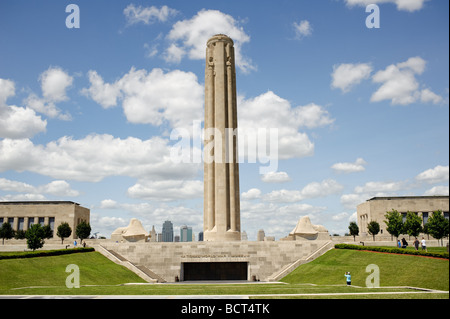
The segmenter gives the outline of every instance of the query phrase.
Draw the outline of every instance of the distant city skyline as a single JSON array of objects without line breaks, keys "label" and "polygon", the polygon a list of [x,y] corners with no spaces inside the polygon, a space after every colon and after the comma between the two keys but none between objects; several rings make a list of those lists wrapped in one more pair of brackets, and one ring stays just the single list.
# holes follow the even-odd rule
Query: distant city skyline
[{"label": "distant city skyline", "polygon": [[[176,235],[178,231],[174,230],[172,221],[166,220],[161,226],[161,232],[158,232],[158,228],[156,228],[153,224],[149,233],[152,234],[154,230],[154,235],[152,235],[150,241],[161,242],[177,242],[177,238],[180,242],[191,241],[203,241],[203,231],[196,233],[193,230],[191,226],[184,225],[179,228],[179,235]],[[263,241],[266,236],[264,230],[260,229],[255,235],[254,240],[259,241]],[[247,233],[245,230],[241,232],[241,240],[245,241],[249,240]],[[186,238],[191,238],[191,240],[183,240]]]}]

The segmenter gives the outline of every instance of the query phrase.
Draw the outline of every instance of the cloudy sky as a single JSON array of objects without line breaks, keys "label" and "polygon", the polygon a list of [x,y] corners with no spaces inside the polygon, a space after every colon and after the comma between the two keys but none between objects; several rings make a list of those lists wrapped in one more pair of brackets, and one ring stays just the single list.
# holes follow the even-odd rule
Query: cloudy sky
[{"label": "cloudy sky", "polygon": [[[278,133],[277,169],[261,174],[261,169],[270,164],[260,157],[256,163],[244,159],[240,165],[241,227],[253,241],[259,228],[278,239],[287,235],[301,216],[309,215],[314,224],[322,224],[332,233],[344,234],[355,215],[357,205],[375,196],[420,195],[449,195],[449,3],[443,0],[364,0],[156,1],[7,1],[0,1],[0,200],[70,200],[90,208],[92,231],[108,237],[115,228],[127,225],[131,217],[140,219],[147,230],[154,226],[160,232],[164,220],[172,220],[177,234],[181,225],[191,226],[196,234],[203,229],[203,163],[180,163],[173,160],[172,152],[179,141],[174,133],[181,128],[192,132],[192,148],[198,151],[204,104],[205,43],[210,36],[221,32],[233,38],[236,50],[239,127],[276,129]],[[368,28],[365,22],[375,23],[365,6],[378,3],[380,28]],[[79,20],[75,9],[66,6],[72,3],[78,4]]]}]

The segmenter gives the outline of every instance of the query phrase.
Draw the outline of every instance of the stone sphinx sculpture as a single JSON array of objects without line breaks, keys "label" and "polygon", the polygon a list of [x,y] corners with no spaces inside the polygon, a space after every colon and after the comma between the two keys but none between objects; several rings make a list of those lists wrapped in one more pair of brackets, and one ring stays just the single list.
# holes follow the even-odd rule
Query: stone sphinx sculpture
[{"label": "stone sphinx sculpture", "polygon": [[147,241],[150,236],[145,230],[140,221],[136,218],[132,218],[128,226],[126,227],[122,227],[118,228],[112,233],[111,238],[112,240],[120,242],[124,241],[133,242],[143,241]]},{"label": "stone sphinx sculpture", "polygon": [[310,220],[309,216],[305,216],[300,218],[295,228],[290,232],[288,236],[281,240],[328,240],[330,239],[328,231],[324,226],[320,225],[313,225]]}]

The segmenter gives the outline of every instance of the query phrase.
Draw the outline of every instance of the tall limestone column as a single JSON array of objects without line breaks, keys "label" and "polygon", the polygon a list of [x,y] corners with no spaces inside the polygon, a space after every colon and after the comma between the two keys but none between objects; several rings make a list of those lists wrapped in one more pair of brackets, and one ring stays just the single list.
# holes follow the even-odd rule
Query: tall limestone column
[{"label": "tall limestone column", "polygon": [[204,185],[204,241],[237,241],[241,239],[240,228],[240,213],[239,170],[237,154],[237,113],[236,90],[236,78],[234,48],[234,43],[228,36],[219,34],[212,37],[207,43],[205,79],[205,110]]}]

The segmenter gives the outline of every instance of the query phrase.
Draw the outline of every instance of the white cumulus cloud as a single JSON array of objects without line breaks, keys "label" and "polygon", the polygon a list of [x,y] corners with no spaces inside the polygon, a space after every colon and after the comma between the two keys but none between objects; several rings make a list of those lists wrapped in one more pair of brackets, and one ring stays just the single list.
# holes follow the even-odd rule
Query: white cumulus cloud
[{"label": "white cumulus cloud", "polygon": [[354,86],[358,84],[363,80],[369,78],[372,71],[372,65],[365,63],[360,63],[358,64],[345,64],[335,65],[333,68],[332,78],[332,82],[331,87],[341,89],[345,93],[349,92]]},{"label": "white cumulus cloud", "polygon": [[93,134],[81,139],[75,139],[65,136],[55,141],[50,142],[45,145],[36,145],[28,139],[21,139],[17,140],[7,139],[0,140],[0,172],[11,170],[22,172],[28,171],[58,179],[97,182],[108,176],[128,176],[141,179],[148,178],[157,180],[166,179],[186,179],[193,178],[201,167],[196,164],[174,164],[170,157],[170,148],[169,141],[158,137],[154,137],[148,140],[131,137],[125,139],[117,138],[107,134]]},{"label": "white cumulus cloud", "polygon": [[276,190],[263,196],[263,200],[271,202],[288,203],[298,202],[303,200],[312,198],[325,197],[329,195],[337,194],[341,192],[344,187],[336,181],[331,179],[328,179],[321,182],[313,182],[307,185],[301,190],[285,190],[287,189]]},{"label": "white cumulus cloud", "polygon": [[[307,134],[299,131],[302,127],[310,129],[330,125],[334,120],[324,108],[315,104],[311,104],[304,106],[292,107],[290,102],[280,97],[270,90],[254,98],[246,99],[241,96],[238,99],[239,127],[245,131],[251,130],[255,131],[262,128],[278,130],[278,153],[279,159],[286,159],[300,157],[311,156],[314,151],[314,145],[310,140]],[[240,143],[245,143],[245,141],[240,141]]]},{"label": "white cumulus cloud", "polygon": [[9,138],[13,139],[30,138],[38,133],[46,131],[47,121],[38,116],[34,110],[28,107],[20,107],[13,105],[7,105],[6,100],[15,95],[15,85],[13,81],[0,78],[0,138]]},{"label": "white cumulus cloud", "polygon": [[303,38],[311,35],[313,30],[311,25],[309,21],[305,20],[301,20],[303,21],[293,23],[293,26],[296,36],[297,39],[301,39]]},{"label": "white cumulus cloud", "polygon": [[264,182],[269,183],[282,183],[291,181],[290,177],[289,176],[286,172],[271,172],[261,176],[261,180]]},{"label": "white cumulus cloud", "polygon": [[39,82],[41,83],[42,97],[39,97],[33,93],[29,95],[25,102],[28,107],[51,118],[57,118],[63,120],[71,120],[71,115],[67,112],[63,113],[61,109],[56,106],[56,103],[67,101],[68,99],[66,92],[68,88],[72,86],[73,81],[73,77],[59,67],[51,67],[42,73],[39,78]]},{"label": "white cumulus cloud", "polygon": [[449,166],[443,166],[439,165],[431,169],[429,169],[421,173],[416,176],[416,180],[424,182],[431,184],[449,181]]},{"label": "white cumulus cloud", "polygon": [[166,180],[158,181],[149,180],[145,181],[141,181],[129,188],[126,194],[132,198],[136,198],[148,200],[167,201],[172,201],[184,199],[194,199],[203,197],[203,181],[193,180]]},{"label": "white cumulus cloud", "polygon": [[355,187],[355,192],[358,193],[374,193],[395,192],[401,190],[405,187],[405,183],[400,181],[398,182],[368,182],[363,186],[359,186]]},{"label": "white cumulus cloud", "polygon": [[198,60],[205,59],[207,40],[215,34],[225,34],[233,39],[235,44],[236,64],[239,69],[245,73],[251,72],[256,69],[251,60],[242,54],[242,46],[250,41],[250,37],[244,30],[240,23],[231,16],[220,11],[216,10],[207,10],[203,9],[190,19],[182,20],[174,24],[167,37],[171,43],[168,49],[165,53],[165,59],[169,62],[179,62],[185,55],[191,59]]},{"label": "white cumulus cloud", "polygon": [[424,196],[448,196],[449,194],[449,186],[435,186],[428,190],[424,193]]},{"label": "white cumulus cloud", "polygon": [[178,11],[169,7],[165,5],[159,8],[152,6],[148,7],[136,6],[133,4],[129,4],[124,10],[123,12],[129,25],[138,24],[136,23],[152,24],[156,22],[164,22],[168,20],[172,16],[177,15]]},{"label": "white cumulus cloud", "polygon": [[429,89],[420,90],[420,85],[416,77],[425,71],[426,61],[420,57],[411,57],[407,61],[396,64],[389,65],[385,70],[378,71],[372,78],[373,82],[376,83],[381,84],[380,88],[372,95],[371,100],[373,102],[379,102],[385,100],[391,100],[392,105],[407,105],[415,102],[419,100],[423,102],[432,102],[436,104],[442,101],[443,99]]},{"label": "white cumulus cloud", "polygon": [[241,199],[244,200],[250,200],[259,199],[261,196],[261,192],[260,190],[256,188],[253,188],[247,191],[248,192],[243,192],[241,195]]},{"label": "white cumulus cloud", "polygon": [[420,10],[424,7],[424,3],[429,0],[345,0],[346,4],[351,7],[354,6],[366,6],[370,4],[377,4],[392,3],[396,5],[398,10],[412,12]]},{"label": "white cumulus cloud", "polygon": [[21,182],[17,181],[9,180],[4,178],[0,178],[0,189],[7,192],[26,193],[27,196],[41,196],[44,198],[43,194],[47,194],[54,195],[60,197],[75,197],[81,194],[77,191],[72,189],[69,183],[63,180],[56,180],[44,185],[36,186]]},{"label": "white cumulus cloud", "polygon": [[340,173],[347,173],[360,172],[365,170],[365,166],[367,163],[362,158],[358,158],[354,163],[343,162],[334,164],[331,168],[337,172]]},{"label": "white cumulus cloud", "polygon": [[167,120],[172,128],[185,127],[191,125],[193,120],[203,120],[203,86],[198,83],[195,73],[176,70],[166,73],[160,69],[154,69],[150,71],[132,69],[120,79],[112,83],[105,83],[101,76],[95,71],[91,70],[88,74],[91,86],[82,90],[83,94],[91,98],[105,108],[115,107],[120,102],[128,121],[132,123],[149,124],[158,126]]}]

